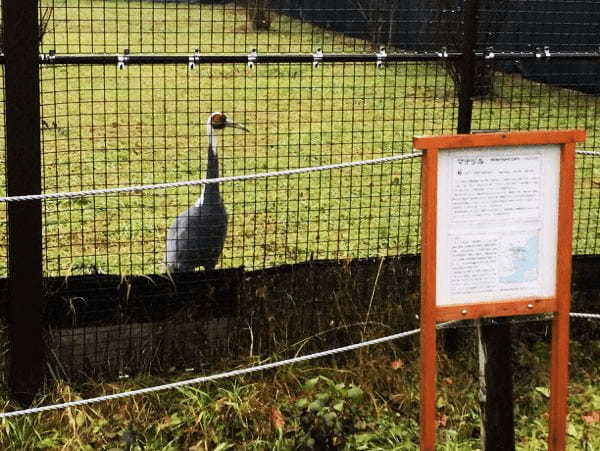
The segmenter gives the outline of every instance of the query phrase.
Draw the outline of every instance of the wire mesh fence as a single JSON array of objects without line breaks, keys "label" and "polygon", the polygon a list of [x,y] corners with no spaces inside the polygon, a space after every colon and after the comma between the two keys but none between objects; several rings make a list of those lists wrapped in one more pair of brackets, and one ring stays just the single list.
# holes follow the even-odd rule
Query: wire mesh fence
[{"label": "wire mesh fence", "polygon": [[[56,66],[42,69],[44,192],[55,192],[200,179],[205,176],[207,161],[206,119],[212,110],[225,111],[248,126],[251,132],[224,133],[219,142],[220,175],[231,176],[381,157],[409,151],[413,135],[452,133],[456,127],[457,108],[452,81],[441,64],[389,64],[380,72],[371,64],[346,63],[323,66],[317,71],[307,64],[260,65],[251,71],[231,65],[194,71],[175,66],[128,67],[126,75],[115,67],[69,67],[68,74]],[[221,267],[245,266],[254,269],[315,258],[351,258],[418,253],[420,164],[418,160],[276,179],[223,184],[221,190],[230,218],[225,248],[221,260]],[[161,272],[164,259],[166,228],[178,214],[194,203],[200,194],[199,186],[162,191],[89,197],[45,202],[45,267],[48,276],[91,272],[137,274]],[[590,137],[586,148],[594,149],[596,118],[596,98],[572,91],[542,86],[514,74],[494,73],[494,96],[475,102],[472,125],[473,130],[516,130],[566,128],[586,128]],[[595,199],[594,157],[579,157],[575,253],[594,253],[598,228]]]},{"label": "wire mesh fence", "polygon": [[[43,78],[52,80],[42,112],[50,126],[43,131],[45,192],[56,192],[199,179],[205,177],[207,159],[206,119],[212,110],[223,111],[250,127],[250,132],[223,133],[219,138],[220,176],[232,176],[374,158],[412,151],[409,142],[414,134],[452,132],[453,97],[442,98],[438,102],[448,108],[431,108],[423,94],[407,97],[421,74],[430,77],[431,83],[418,89],[444,90],[443,68],[433,65],[422,67],[412,64],[378,73],[371,65],[341,64],[320,68],[316,75],[310,65],[259,66],[250,73],[233,67],[203,68],[191,74],[185,67],[130,67],[124,75],[115,67],[76,67],[64,82],[55,75],[58,68],[43,69]],[[258,268],[316,258],[346,258],[416,253],[419,216],[419,161],[412,161],[279,178],[222,184],[221,191],[230,218],[221,267]],[[166,227],[200,196],[200,187],[45,202],[45,259],[48,276],[90,270],[107,273],[159,273],[164,260]]]},{"label": "wire mesh fence", "polygon": [[[250,130],[225,129],[218,138],[219,175],[232,176],[316,166],[410,153],[413,135],[456,133],[460,107],[461,60],[465,39],[465,3],[437,0],[400,2],[362,0],[197,2],[46,0],[39,2],[42,172],[42,192],[63,192],[191,180],[206,178],[208,167],[207,119],[213,111],[223,112]],[[172,306],[171,316],[186,297],[196,302],[228,276],[239,283],[225,294],[233,310],[270,297],[275,284],[243,284],[238,267],[250,272],[326,260],[339,272],[347,260],[364,261],[370,278],[360,279],[375,292],[378,265],[371,260],[420,253],[420,160],[412,159],[382,164],[220,184],[220,192],[229,220],[217,268],[231,273],[197,272],[194,278],[164,276],[168,226],[201,197],[202,186],[194,186],[43,201],[43,269],[49,302],[50,346],[61,365],[76,368],[83,362],[113,362],[112,369],[148,367],[130,362],[135,356],[165,354],[165,344],[155,342],[169,327],[180,327],[179,335],[168,340],[175,354],[186,330],[198,329],[198,313],[176,315],[166,324],[147,311],[161,312],[160,301]],[[586,129],[585,150],[597,149],[597,66],[595,53],[600,10],[592,1],[479,1],[471,130]],[[574,253],[598,254],[600,158],[579,155],[577,165]],[[318,266],[293,283],[279,294],[301,312],[314,303],[322,306],[356,274],[350,272],[328,288],[323,280],[308,294],[304,282],[328,271]],[[300,339],[318,332],[311,324],[294,317],[298,331],[280,335]],[[390,293],[404,288],[398,283],[376,299],[402,311],[401,302]],[[7,246],[0,246],[0,276],[8,275]],[[254,306],[260,326],[270,331],[266,311]],[[7,237],[6,204],[2,204],[0,235]],[[180,355],[182,367],[206,357]],[[357,311],[343,319],[351,324],[365,318]],[[346,298],[372,296],[356,287]],[[221,336],[203,332],[207,341],[228,341]],[[226,329],[217,316],[209,330]],[[139,276],[159,287],[152,293]],[[394,316],[381,304],[382,320]],[[199,310],[210,317],[210,309],[203,303]],[[279,60],[261,61],[262,56],[279,56]],[[338,55],[337,62],[327,62],[329,55]]]}]

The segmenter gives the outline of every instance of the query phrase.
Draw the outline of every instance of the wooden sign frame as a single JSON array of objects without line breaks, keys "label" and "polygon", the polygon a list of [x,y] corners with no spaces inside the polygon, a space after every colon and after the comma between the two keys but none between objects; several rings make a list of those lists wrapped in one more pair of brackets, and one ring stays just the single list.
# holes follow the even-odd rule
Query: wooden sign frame
[{"label": "wooden sign frame", "polygon": [[[565,450],[568,380],[569,316],[571,297],[571,278],[573,203],[576,142],[585,141],[585,131],[581,130],[492,133],[445,136],[417,137],[413,139],[414,149],[423,149],[422,186],[422,222],[420,346],[421,350],[420,374],[421,386],[421,403],[420,418],[421,450],[433,451],[435,447],[436,423],[435,399],[436,395],[436,322],[454,319],[475,319],[487,317],[554,313],[552,328],[550,397],[549,451]],[[499,300],[440,306],[436,304],[437,275],[436,271],[437,257],[438,162],[440,151],[499,149],[516,148],[537,145],[560,145],[558,198],[556,208],[558,217],[556,231],[556,268],[554,296]]]}]

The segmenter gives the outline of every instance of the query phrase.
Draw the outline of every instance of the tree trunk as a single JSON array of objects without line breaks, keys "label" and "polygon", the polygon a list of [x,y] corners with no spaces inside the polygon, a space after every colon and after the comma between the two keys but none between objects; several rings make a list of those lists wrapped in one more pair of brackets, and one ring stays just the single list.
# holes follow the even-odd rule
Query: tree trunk
[{"label": "tree trunk", "polygon": [[251,22],[253,29],[259,31],[265,31],[270,29],[271,19],[270,15],[271,5],[271,0],[247,0],[247,8],[248,16]]}]

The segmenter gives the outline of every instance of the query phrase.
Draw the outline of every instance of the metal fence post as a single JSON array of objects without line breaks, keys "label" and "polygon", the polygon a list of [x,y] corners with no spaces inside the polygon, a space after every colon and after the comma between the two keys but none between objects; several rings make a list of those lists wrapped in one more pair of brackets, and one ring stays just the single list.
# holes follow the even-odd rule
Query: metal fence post
[{"label": "metal fence post", "polygon": [[[7,192],[9,196],[41,193],[41,179],[40,114],[38,0],[2,1],[3,29],[3,49],[5,56],[6,148],[6,162]],[[23,404],[30,404],[41,385],[45,369],[45,348],[43,336],[42,269],[42,214],[40,201],[8,203],[8,269],[9,309],[8,313],[10,348],[9,384],[13,398]]]},{"label": "metal fence post", "polygon": [[462,49],[462,57],[458,64],[459,75],[458,98],[459,99],[457,133],[471,133],[471,124],[473,104],[473,97],[475,81],[475,52],[477,44],[478,20],[479,0],[465,0],[464,25],[464,35],[463,39],[464,45]]},{"label": "metal fence post", "polygon": [[484,451],[510,451],[515,449],[512,367],[511,332],[510,325],[505,323],[492,326],[484,325],[477,328],[482,352],[479,357],[484,360],[480,363],[484,371],[484,386],[482,387],[483,397],[480,401],[482,408],[482,443]]},{"label": "metal fence post", "polygon": [[[482,375],[481,400],[482,447],[486,451],[509,451],[515,449],[514,422],[512,357],[510,325],[505,323],[492,326],[482,325],[477,328],[479,341]],[[479,7],[479,0],[464,0],[464,46],[462,50],[463,56],[459,63],[460,81],[458,88],[458,99],[459,103],[457,132],[465,134],[472,131],[473,98],[477,81],[476,59]]]}]

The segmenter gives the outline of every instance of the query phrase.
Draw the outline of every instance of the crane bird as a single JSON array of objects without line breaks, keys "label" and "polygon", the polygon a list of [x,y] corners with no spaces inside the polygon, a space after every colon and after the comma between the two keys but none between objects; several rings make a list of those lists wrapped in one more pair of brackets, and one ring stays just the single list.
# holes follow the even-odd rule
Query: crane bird
[{"label": "crane bird", "polygon": [[[223,249],[227,228],[227,213],[220,192],[219,183],[211,183],[203,186],[200,196],[194,205],[177,216],[167,232],[166,246],[165,265],[168,272],[192,271],[201,265],[207,270],[214,269]],[[230,121],[224,113],[214,112],[209,117],[206,123],[208,142],[208,158],[206,174],[207,179],[219,177],[219,165],[217,153],[217,133],[227,127],[233,127],[248,131],[243,125]]]}]

